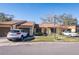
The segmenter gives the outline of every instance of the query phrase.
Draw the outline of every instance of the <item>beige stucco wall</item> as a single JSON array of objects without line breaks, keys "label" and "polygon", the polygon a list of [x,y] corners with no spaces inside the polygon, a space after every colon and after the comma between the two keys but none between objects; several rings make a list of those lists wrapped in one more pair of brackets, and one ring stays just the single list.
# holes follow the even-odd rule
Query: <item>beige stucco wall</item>
[{"label": "beige stucco wall", "polygon": [[49,28],[40,28],[42,29],[42,33],[44,33],[46,29],[46,33],[49,35],[51,34],[51,29]]},{"label": "beige stucco wall", "polygon": [[7,36],[8,31],[9,33],[10,27],[0,27],[0,36],[4,36],[3,37]]},{"label": "beige stucco wall", "polygon": [[47,32],[49,36],[51,33],[51,29],[49,28],[47,28]]},{"label": "beige stucco wall", "polygon": [[30,35],[33,35],[34,30],[34,26],[30,27]]},{"label": "beige stucco wall", "polygon": [[68,29],[71,29],[71,32],[76,32],[76,26],[69,26]]}]

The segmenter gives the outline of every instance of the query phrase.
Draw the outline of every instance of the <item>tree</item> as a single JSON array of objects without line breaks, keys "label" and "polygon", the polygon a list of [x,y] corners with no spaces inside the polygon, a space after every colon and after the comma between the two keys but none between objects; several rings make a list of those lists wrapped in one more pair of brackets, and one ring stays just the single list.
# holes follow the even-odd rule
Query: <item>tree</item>
[{"label": "tree", "polygon": [[58,24],[62,23],[61,19],[56,15],[50,15],[46,17],[42,17],[42,19],[41,17],[42,23],[47,23]]},{"label": "tree", "polygon": [[70,25],[68,26],[73,25],[77,25],[77,19],[72,16],[73,15],[68,14],[64,14],[59,17],[63,20],[63,25],[67,25],[65,26]]},{"label": "tree", "polygon": [[0,21],[11,21],[12,20],[14,16],[12,15],[7,14],[3,13],[0,13]]},{"label": "tree", "polygon": [[54,24],[67,25],[76,25],[77,23],[77,19],[70,14],[68,14],[64,13],[64,14],[58,16],[56,15],[50,15],[46,17],[41,18],[43,23],[54,23],[52,24],[56,23]]}]

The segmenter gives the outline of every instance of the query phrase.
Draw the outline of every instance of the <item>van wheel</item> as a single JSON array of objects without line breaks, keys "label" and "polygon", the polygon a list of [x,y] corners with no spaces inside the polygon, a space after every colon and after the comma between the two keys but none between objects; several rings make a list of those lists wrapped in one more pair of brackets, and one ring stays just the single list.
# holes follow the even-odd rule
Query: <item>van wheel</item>
[{"label": "van wheel", "polygon": [[12,41],[12,39],[7,39],[10,41]]}]

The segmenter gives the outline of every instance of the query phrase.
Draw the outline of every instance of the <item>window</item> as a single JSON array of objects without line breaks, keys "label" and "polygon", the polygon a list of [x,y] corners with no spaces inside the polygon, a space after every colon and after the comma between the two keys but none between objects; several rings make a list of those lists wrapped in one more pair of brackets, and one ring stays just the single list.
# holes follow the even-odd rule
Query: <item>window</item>
[{"label": "window", "polygon": [[10,32],[14,33],[19,32],[19,30],[10,30]]}]

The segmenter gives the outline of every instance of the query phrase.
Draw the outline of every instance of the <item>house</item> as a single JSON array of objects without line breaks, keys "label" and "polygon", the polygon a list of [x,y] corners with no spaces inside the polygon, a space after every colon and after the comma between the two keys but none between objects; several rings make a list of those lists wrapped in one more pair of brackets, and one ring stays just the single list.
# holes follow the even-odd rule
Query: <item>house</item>
[{"label": "house", "polygon": [[12,20],[14,21],[10,21],[0,22],[0,35],[1,37],[6,36],[8,32],[12,29],[24,29],[28,32],[29,32],[30,35],[33,35],[33,32],[34,24],[31,22],[20,20]]},{"label": "house", "polygon": [[66,25],[68,26],[63,25],[59,25],[55,24],[47,23],[35,24],[32,22],[20,20],[12,20],[14,21],[10,21],[0,22],[0,35],[1,37],[6,36],[8,32],[12,29],[23,29],[24,31],[29,33],[29,35],[33,35],[35,33],[39,33],[37,32],[42,33],[44,33],[42,34],[47,33],[49,35],[53,33],[60,33],[65,30],[68,30],[72,32],[76,32],[77,30],[78,28],[79,30],[79,26],[73,25],[70,26]]},{"label": "house", "polygon": [[52,24],[48,23],[41,23],[43,24],[39,24],[40,29],[41,27],[41,32],[44,33],[50,34],[54,33],[58,33],[58,28],[60,32],[61,32],[65,30],[70,30],[72,32],[76,32],[76,25],[67,26],[63,25]]}]

